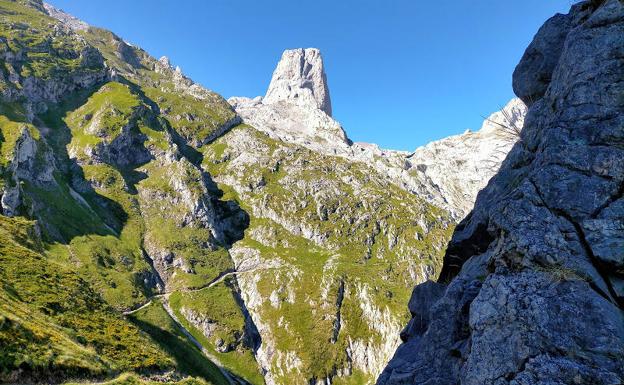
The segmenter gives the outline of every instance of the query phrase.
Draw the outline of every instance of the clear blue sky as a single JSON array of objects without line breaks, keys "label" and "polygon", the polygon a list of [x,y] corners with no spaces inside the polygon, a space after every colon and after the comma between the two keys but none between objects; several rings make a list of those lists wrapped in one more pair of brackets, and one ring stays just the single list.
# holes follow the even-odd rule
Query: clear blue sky
[{"label": "clear blue sky", "polygon": [[49,0],[52,4],[94,25],[109,29],[128,41],[140,46],[156,57],[166,55],[191,78],[226,97],[264,95],[272,72],[284,48],[317,47],[321,49],[326,67],[335,117],[341,122],[353,140],[373,142],[387,148],[411,150],[432,140],[463,132],[467,128],[478,129],[484,116],[500,108],[512,97],[511,78],[512,71],[537,30],[546,19],[557,12],[567,12],[573,1],[569,0],[317,0],[313,1],[281,0],[268,1],[254,0]]}]

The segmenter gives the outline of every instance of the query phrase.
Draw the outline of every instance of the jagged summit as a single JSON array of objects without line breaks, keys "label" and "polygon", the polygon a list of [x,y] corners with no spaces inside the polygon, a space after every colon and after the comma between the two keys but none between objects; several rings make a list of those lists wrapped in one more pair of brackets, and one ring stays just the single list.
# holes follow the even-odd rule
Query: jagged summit
[{"label": "jagged summit", "polygon": [[332,117],[332,110],[330,96],[322,58],[320,50],[315,48],[285,50],[274,72],[264,100],[265,105],[283,101],[306,107],[318,108]]},{"label": "jagged summit", "polygon": [[480,130],[446,138],[416,149],[413,153],[382,149],[372,144],[351,142],[339,122],[332,118],[329,94],[320,51],[314,48],[303,49],[285,50],[273,74],[269,88],[265,97],[233,97],[227,100],[246,123],[276,139],[303,146],[323,154],[340,156],[354,161],[368,164],[387,176],[392,182],[438,206],[448,210],[457,218],[461,218],[471,209],[478,191],[484,187],[516,140],[519,132],[523,125],[526,107],[520,99],[513,99],[500,111],[495,113],[485,120]]},{"label": "jagged summit", "polygon": [[274,72],[265,97],[259,96],[253,99],[246,97],[231,97],[228,101],[245,122],[275,138],[285,141],[297,143],[316,150],[322,150],[334,153],[343,151],[349,147],[351,143],[339,122],[333,119],[329,91],[320,50],[313,48],[299,48],[284,51]]},{"label": "jagged summit", "polygon": [[48,14],[52,17],[60,21],[66,25],[70,28],[75,31],[86,30],[89,28],[89,24],[67,13],[60,9],[56,8],[50,4],[44,2],[43,5]]}]

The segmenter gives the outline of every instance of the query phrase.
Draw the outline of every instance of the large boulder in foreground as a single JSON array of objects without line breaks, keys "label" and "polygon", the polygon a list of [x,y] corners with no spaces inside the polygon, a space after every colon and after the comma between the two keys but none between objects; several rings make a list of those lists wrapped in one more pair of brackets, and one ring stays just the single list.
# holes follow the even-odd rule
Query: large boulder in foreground
[{"label": "large boulder in foreground", "polygon": [[624,2],[617,0],[581,2],[573,6],[569,14],[554,16],[541,28],[514,73],[514,90],[530,107],[521,136],[496,175],[479,195],[473,211],[457,228],[448,248],[440,282],[447,285],[443,296],[432,305],[426,303],[427,328],[419,333],[417,327],[402,336],[406,339],[378,380],[379,385],[416,384],[523,384],[624,384],[624,189],[624,144]]}]

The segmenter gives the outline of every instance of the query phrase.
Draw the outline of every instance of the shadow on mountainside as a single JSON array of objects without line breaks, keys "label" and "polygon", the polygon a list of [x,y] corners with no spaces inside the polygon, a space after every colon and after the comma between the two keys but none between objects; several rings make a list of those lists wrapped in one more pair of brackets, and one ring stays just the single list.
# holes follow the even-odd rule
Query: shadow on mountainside
[{"label": "shadow on mountainside", "polygon": [[202,352],[183,332],[181,328],[177,323],[173,321],[163,308],[161,304],[157,302],[150,305],[140,314],[132,315],[129,317],[132,322],[151,337],[160,347],[171,355],[176,362],[176,366],[179,370],[192,376],[200,377],[208,381],[213,381],[217,384],[227,384],[227,380],[223,376],[219,368],[213,363],[203,356]]},{"label": "shadow on mountainside", "polygon": [[[67,243],[75,237],[85,235],[119,235],[130,216],[118,202],[95,191],[92,184],[85,176],[85,169],[67,150],[74,136],[64,119],[71,113],[87,103],[90,97],[109,82],[103,82],[90,88],[76,92],[37,118],[39,130],[52,150],[58,170],[56,178],[61,186],[70,189],[69,199],[59,199],[63,194],[38,191],[33,198],[44,201],[33,209],[33,216],[47,224],[47,234],[51,240]],[[147,107],[139,115],[139,119],[151,130],[168,134],[182,156],[202,172],[202,182],[208,190],[211,202],[214,206],[217,218],[224,230],[224,237],[221,241],[221,246],[229,249],[233,243],[243,238],[245,229],[249,226],[249,215],[234,201],[221,201],[224,194],[210,176],[202,167],[203,155],[189,144],[170,124],[160,113],[160,108],[156,102],[145,95],[140,86],[120,76],[117,80],[131,89]],[[119,134],[107,146],[96,146],[91,157],[96,157],[98,162],[111,166],[123,176],[125,193],[133,196],[138,194],[136,185],[149,176],[138,168],[156,159],[145,146],[146,136],[138,131],[127,135]]]},{"label": "shadow on mountainside", "polygon": [[[48,144],[51,148],[59,173],[56,178],[60,185],[76,192],[79,196],[70,193],[70,199],[63,199],[59,197],[47,196],[50,200],[46,202],[43,208],[39,210],[33,209],[34,218],[41,219],[42,224],[47,231],[46,236],[52,240],[68,243],[75,237],[85,235],[118,235],[129,217],[119,203],[96,192],[90,182],[86,180],[84,171],[75,158],[70,157],[67,148],[73,137],[70,129],[64,121],[66,115],[84,105],[91,96],[105,83],[101,83],[87,89],[78,91],[58,104],[50,107],[45,114],[38,116],[38,128]],[[80,202],[81,197],[86,203]],[[45,195],[39,198],[45,199]]]}]

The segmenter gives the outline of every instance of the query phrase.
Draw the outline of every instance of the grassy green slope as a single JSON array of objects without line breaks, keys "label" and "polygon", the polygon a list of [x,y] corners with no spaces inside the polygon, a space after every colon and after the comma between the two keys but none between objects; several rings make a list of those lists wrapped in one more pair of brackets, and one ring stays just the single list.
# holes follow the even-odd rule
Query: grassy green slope
[{"label": "grassy green slope", "polygon": [[160,301],[156,301],[145,308],[131,315],[132,322],[148,333],[159,345],[162,349],[166,351],[174,358],[176,366],[179,370],[192,376],[214,379],[215,385],[228,385],[229,383],[223,376],[218,367],[206,359],[200,349],[189,340],[182,331],[180,327],[169,315]]},{"label": "grassy green slope", "polygon": [[[96,383],[99,385],[160,385],[164,382],[160,380],[147,380],[131,373],[125,373],[112,380]],[[174,385],[210,385],[210,383],[200,378],[190,378],[189,377],[179,380],[167,381],[167,384]],[[68,382],[64,385],[87,385],[90,383],[84,382]]]},{"label": "grassy green slope", "polygon": [[[264,344],[278,351],[268,364],[279,382],[297,384],[305,380],[325,378],[352,364],[346,352],[357,340],[376,348],[383,344],[384,333],[376,329],[362,305],[365,300],[399,326],[406,319],[409,291],[424,269],[433,275],[439,270],[442,250],[452,228],[447,214],[391,184],[365,166],[273,140],[244,124],[214,141],[237,116],[222,97],[196,85],[169,66],[105,30],[95,28],[73,33],[42,12],[40,0],[0,1],[0,192],[19,191],[21,200],[15,218],[0,217],[0,280],[0,371],[3,381],[111,380],[115,384],[146,384],[152,381],[223,384],[225,380],[216,366],[180,331],[184,326],[222,365],[254,385],[265,383],[253,352],[257,348],[245,308],[241,306],[238,284],[256,290],[261,300],[249,309],[271,332]],[[235,268],[231,253],[257,252],[259,263],[273,266],[231,276],[214,285],[210,284]],[[249,218],[244,238],[230,247],[235,234],[219,238],[219,227],[228,227],[240,206]],[[163,290],[179,326],[157,301],[126,318],[120,312],[140,307]],[[373,379],[354,363],[347,376],[335,378],[333,383],[362,384]],[[296,369],[284,370],[288,353],[297,357]],[[337,310],[342,321],[339,334],[333,334]],[[220,183],[213,187],[207,171]],[[346,293],[337,305],[340,289]],[[34,143],[30,152],[23,142]]]},{"label": "grassy green slope", "polygon": [[[444,247],[454,227],[447,214],[388,182],[369,167],[337,157],[325,156],[301,147],[277,141],[250,127],[241,125],[203,148],[205,167],[211,172],[228,199],[235,199],[252,217],[244,239],[236,243],[231,253],[241,254],[241,260],[257,259],[260,266],[256,271],[238,274],[239,284],[262,301],[252,305],[252,312],[271,331],[263,336],[263,342],[276,351],[270,363],[279,383],[303,384],[307,379],[322,379],[343,371],[335,380],[341,383],[361,384],[374,382],[374,377],[352,362],[347,353],[357,341],[374,349],[383,360],[384,339],[394,336],[409,317],[406,307],[413,285],[427,273],[434,276],[439,270]],[[338,310],[341,328],[337,336],[333,334]],[[378,316],[366,311],[364,306],[372,306]],[[209,316],[215,312],[205,310],[205,315]],[[289,354],[297,360],[284,359]],[[343,370],[350,367],[345,377]]]},{"label": "grassy green slope", "polygon": [[47,258],[34,223],[26,220],[0,216],[0,232],[2,241],[0,245],[0,280],[2,287],[0,294],[0,342],[2,346],[0,350],[1,374],[3,381],[46,378],[58,380],[75,377],[107,377],[123,371],[147,372],[173,369],[173,361],[134,325],[128,322],[108,305],[101,297],[72,267]]},{"label": "grassy green slope", "polygon": [[[232,265],[228,255],[220,245],[206,243],[212,235],[200,226],[182,229],[179,220],[188,208],[175,206],[176,215],[168,216],[138,192],[180,199],[171,188],[171,175],[178,175],[188,189],[201,182],[188,139],[202,140],[235,116],[223,98],[206,90],[199,90],[201,99],[175,87],[191,87],[189,79],[173,80],[171,68],[156,68],[157,61],[138,49],[130,47],[109,32],[93,28],[80,34],[58,27],[58,22],[43,13],[40,1],[0,1],[0,193],[17,188],[20,200],[15,219],[0,215],[0,281],[0,374],[2,382],[62,382],[73,378],[81,381],[119,377],[110,383],[150,383],[151,379],[169,382],[226,384],[226,380],[216,366],[183,335],[164,311],[153,306],[132,316],[132,323],[119,312],[140,306],[162,289],[145,254],[145,240],[148,235],[163,248],[170,248],[195,266],[193,273],[180,274],[175,287],[203,286]],[[104,62],[118,73],[114,82],[106,78]],[[159,160],[167,154],[176,159],[170,166]],[[115,143],[129,138],[133,140],[126,148]],[[194,192],[194,197],[211,193],[204,188]],[[116,149],[128,150],[126,154],[115,154]],[[35,85],[26,90],[25,84]]]}]

